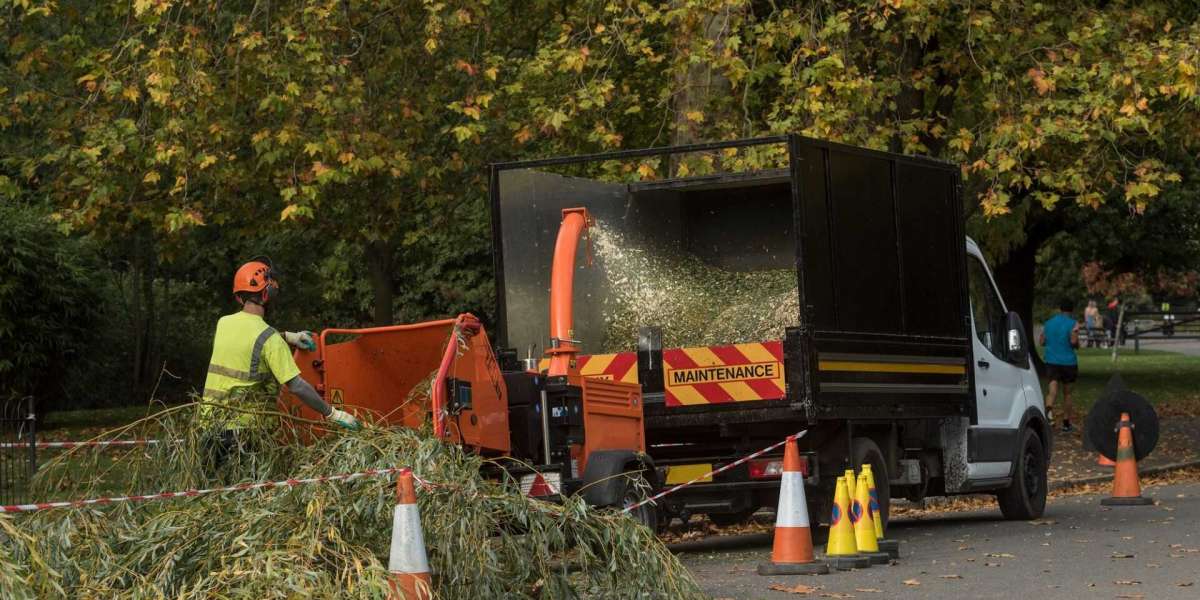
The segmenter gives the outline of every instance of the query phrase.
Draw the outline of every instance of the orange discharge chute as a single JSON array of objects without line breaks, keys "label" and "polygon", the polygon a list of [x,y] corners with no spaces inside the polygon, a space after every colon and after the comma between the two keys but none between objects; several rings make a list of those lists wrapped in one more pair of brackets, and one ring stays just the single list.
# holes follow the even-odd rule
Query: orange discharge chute
[{"label": "orange discharge chute", "polygon": [[551,275],[550,318],[551,347],[545,352],[550,358],[548,377],[567,376],[580,349],[578,340],[574,340],[573,305],[573,292],[575,261],[579,242],[583,234],[593,222],[586,208],[563,209],[563,217],[556,242]]}]

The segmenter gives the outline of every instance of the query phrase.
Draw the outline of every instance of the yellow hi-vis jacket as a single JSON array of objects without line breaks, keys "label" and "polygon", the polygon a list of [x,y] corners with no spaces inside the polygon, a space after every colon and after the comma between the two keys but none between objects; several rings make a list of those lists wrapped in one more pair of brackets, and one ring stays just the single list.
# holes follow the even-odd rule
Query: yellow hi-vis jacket
[{"label": "yellow hi-vis jacket", "polygon": [[[205,402],[232,406],[242,394],[238,394],[273,376],[282,385],[300,374],[285,340],[259,316],[246,312],[240,312],[219,318],[214,339],[212,356],[208,370],[203,396]],[[202,404],[199,411],[200,421],[210,424],[220,418],[228,428],[239,428],[247,426],[253,421],[254,414],[223,412],[210,404]],[[262,408],[246,406],[247,409]]]}]

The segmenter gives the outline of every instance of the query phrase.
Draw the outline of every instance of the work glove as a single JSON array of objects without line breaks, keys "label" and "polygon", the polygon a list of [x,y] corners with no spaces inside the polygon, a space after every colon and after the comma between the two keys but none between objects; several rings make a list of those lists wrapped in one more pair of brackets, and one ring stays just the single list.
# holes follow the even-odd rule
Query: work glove
[{"label": "work glove", "polygon": [[284,338],[288,344],[294,347],[303,349],[310,352],[316,350],[316,344],[313,338],[313,333],[308,331],[303,331],[299,332],[283,332]]},{"label": "work glove", "polygon": [[330,414],[325,417],[326,420],[336,424],[350,431],[357,431],[361,429],[361,423],[352,415],[338,408],[332,408]]}]

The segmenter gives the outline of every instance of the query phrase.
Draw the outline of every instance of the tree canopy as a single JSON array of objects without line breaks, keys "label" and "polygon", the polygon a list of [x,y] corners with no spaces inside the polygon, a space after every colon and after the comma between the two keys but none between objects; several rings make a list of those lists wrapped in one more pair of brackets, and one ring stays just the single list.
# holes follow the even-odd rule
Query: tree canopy
[{"label": "tree canopy", "polygon": [[[285,238],[306,248],[286,250],[304,275],[306,304],[337,307],[321,317],[382,323],[468,309],[490,311],[486,163],[517,158],[791,132],[886,150],[936,156],[962,165],[972,232],[1002,265],[997,274],[1006,295],[1029,319],[1037,252],[1046,241],[1104,211],[1134,229],[1167,189],[1177,186],[1200,145],[1200,7],[1185,1],[1084,0],[1068,3],[930,0],[850,0],[779,3],[760,0],[372,0],[136,0],[116,3],[75,0],[0,0],[0,196],[44,207],[64,233],[96,238],[109,257],[140,278],[142,321],[158,321],[152,287],[172,278],[217,287],[236,261]],[[704,167],[686,162],[665,166],[682,175]],[[658,165],[648,165],[629,176],[655,176]],[[1089,255],[1081,259],[1120,263],[1120,257]]]}]

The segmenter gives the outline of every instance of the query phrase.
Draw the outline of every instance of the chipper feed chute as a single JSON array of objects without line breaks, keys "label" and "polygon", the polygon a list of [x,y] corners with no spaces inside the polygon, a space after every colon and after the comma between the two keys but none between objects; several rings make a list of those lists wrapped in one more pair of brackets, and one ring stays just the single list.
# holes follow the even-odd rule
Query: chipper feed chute
[{"label": "chipper feed chute", "polygon": [[[406,325],[361,329],[329,329],[322,331],[315,352],[298,351],[296,357],[302,376],[314,383],[327,402],[383,424],[420,428],[435,404],[440,404],[441,421],[436,428],[447,441],[464,444],[485,453],[507,453],[510,449],[508,430],[508,407],[505,384],[491,349],[491,342],[474,316],[466,315],[459,318]],[[280,402],[291,414],[310,419],[320,418],[286,390]]]}]

